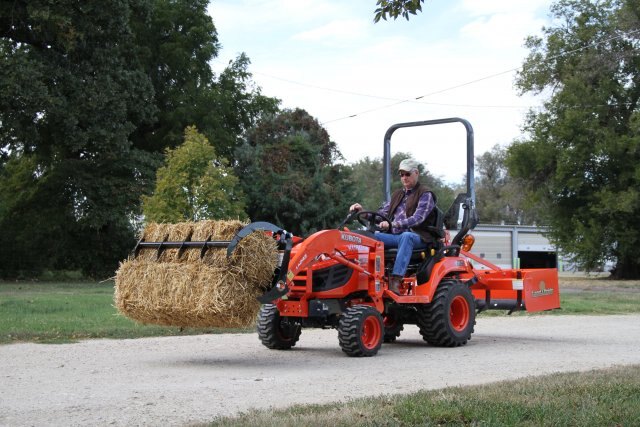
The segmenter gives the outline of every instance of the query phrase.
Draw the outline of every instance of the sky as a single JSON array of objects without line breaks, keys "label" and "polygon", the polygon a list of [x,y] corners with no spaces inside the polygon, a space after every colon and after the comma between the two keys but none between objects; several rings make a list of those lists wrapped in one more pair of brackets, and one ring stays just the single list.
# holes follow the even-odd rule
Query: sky
[{"label": "sky", "polygon": [[[506,146],[521,137],[525,114],[529,108],[541,105],[542,99],[526,94],[520,97],[514,85],[516,73],[529,51],[523,46],[526,36],[541,35],[543,26],[548,25],[551,0],[425,0],[422,12],[407,21],[403,19],[373,22],[376,0],[212,0],[209,7],[222,48],[211,66],[218,72],[243,51],[252,60],[249,70],[263,94],[279,98],[283,108],[303,108],[323,125],[349,164],[367,157],[382,158],[384,133],[392,124],[452,117],[468,119],[474,130],[476,156],[492,149],[494,145]],[[450,183],[461,183],[466,170],[466,138],[463,125],[452,124],[397,130],[391,140],[392,154],[399,151],[410,153],[433,174]]]}]

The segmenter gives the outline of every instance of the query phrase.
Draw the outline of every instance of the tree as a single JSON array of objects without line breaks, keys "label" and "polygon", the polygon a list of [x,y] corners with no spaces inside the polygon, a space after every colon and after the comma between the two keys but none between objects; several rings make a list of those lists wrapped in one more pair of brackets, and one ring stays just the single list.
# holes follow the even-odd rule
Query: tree
[{"label": "tree", "polygon": [[80,269],[92,276],[109,277],[134,244],[141,195],[151,193],[156,170],[160,165],[165,147],[174,148],[180,144],[185,126],[195,124],[216,146],[216,153],[228,158],[239,143],[241,135],[265,112],[276,111],[278,101],[261,95],[251,81],[248,57],[241,55],[216,77],[208,63],[218,53],[217,35],[204,0],[125,0],[87,1],[0,0],[0,180],[11,185],[12,192],[0,191],[0,229],[13,231],[0,234],[0,275],[16,275],[22,270],[33,276],[45,268]]},{"label": "tree", "polygon": [[476,205],[481,222],[487,224],[532,224],[537,222],[539,216],[534,205],[525,207],[526,202],[522,191],[523,183],[509,174],[505,162],[506,150],[497,145],[490,150],[476,157],[476,169],[478,173],[476,177]]},{"label": "tree", "polygon": [[87,274],[102,276],[110,274],[134,242],[133,228],[129,218],[139,204],[139,196],[145,189],[158,158],[132,147],[128,137],[137,126],[154,120],[153,89],[137,59],[138,49],[128,22],[132,16],[144,16],[148,10],[145,2],[120,0],[79,2],[71,1],[36,1],[0,1],[0,144],[2,177],[7,182],[12,182],[14,194],[3,193],[0,205],[8,206],[0,218],[0,229],[13,231],[0,236],[2,275],[15,274],[18,268],[34,272],[47,268],[82,268]]},{"label": "tree", "polygon": [[184,133],[184,143],[176,149],[166,149],[165,165],[158,169],[155,190],[152,196],[143,197],[143,212],[147,221],[164,222],[195,221],[209,219],[247,218],[244,209],[244,197],[237,178],[226,159],[216,156],[215,150],[208,140],[193,127],[188,127]]},{"label": "tree", "polygon": [[240,135],[255,123],[262,113],[275,113],[279,100],[261,95],[259,88],[254,86],[248,68],[250,61],[246,54],[240,54],[236,60],[231,62],[218,77],[214,74],[209,64],[217,55],[220,47],[216,30],[212,19],[206,11],[210,0],[152,0],[152,7],[149,16],[142,20],[131,20],[135,35],[142,52],[140,58],[154,88],[154,103],[157,109],[157,120],[144,126],[140,126],[131,137],[135,146],[151,151],[163,151],[166,147],[174,148],[181,144],[184,128],[194,124],[214,145],[218,154],[230,159],[234,149],[240,142]]},{"label": "tree", "polygon": [[387,16],[396,20],[400,15],[409,21],[409,14],[416,15],[418,11],[422,11],[422,4],[425,0],[377,0],[376,5],[379,7],[375,10],[374,21],[376,24],[381,19],[387,20]]},{"label": "tree", "polygon": [[529,199],[537,204],[551,228],[551,238],[588,269],[594,269],[607,259],[617,262],[613,276],[619,278],[640,278],[640,226],[637,220],[640,212],[640,118],[638,107],[640,96],[640,5],[637,1],[613,0],[594,2],[583,0],[562,0],[551,6],[555,25],[544,29],[544,37],[528,37],[527,46],[531,50],[516,81],[520,91],[538,93],[548,89],[551,94],[542,111],[529,113],[525,127],[526,137],[509,147],[507,162],[510,173],[527,181]]},{"label": "tree", "polygon": [[236,151],[237,165],[236,170],[248,200],[247,212],[252,220],[267,221],[280,225],[292,232],[304,235],[318,230],[336,226],[346,214],[350,203],[354,200],[349,168],[336,162],[341,156],[335,144],[321,125],[303,109],[283,111],[271,117],[266,117],[247,133],[244,143]]}]

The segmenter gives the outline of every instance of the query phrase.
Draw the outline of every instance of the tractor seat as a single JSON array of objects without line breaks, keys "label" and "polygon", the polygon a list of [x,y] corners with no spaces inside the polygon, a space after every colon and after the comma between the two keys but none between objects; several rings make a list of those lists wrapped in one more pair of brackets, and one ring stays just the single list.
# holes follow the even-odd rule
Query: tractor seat
[{"label": "tractor seat", "polygon": [[[430,251],[427,247],[426,248],[413,250],[410,259],[409,264],[418,264],[428,257]],[[384,250],[385,262],[395,261],[398,252],[398,248],[393,248]]]}]

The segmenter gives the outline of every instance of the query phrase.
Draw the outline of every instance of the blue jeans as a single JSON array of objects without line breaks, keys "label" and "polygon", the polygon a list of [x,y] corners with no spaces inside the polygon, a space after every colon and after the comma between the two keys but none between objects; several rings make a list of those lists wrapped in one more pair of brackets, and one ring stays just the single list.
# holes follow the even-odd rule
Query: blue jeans
[{"label": "blue jeans", "polygon": [[375,232],[375,236],[376,240],[383,242],[385,249],[398,248],[398,250],[392,273],[394,275],[401,276],[405,276],[406,271],[413,251],[415,249],[424,249],[428,246],[423,242],[418,234],[411,232],[404,232],[400,234],[392,234],[379,232]]}]

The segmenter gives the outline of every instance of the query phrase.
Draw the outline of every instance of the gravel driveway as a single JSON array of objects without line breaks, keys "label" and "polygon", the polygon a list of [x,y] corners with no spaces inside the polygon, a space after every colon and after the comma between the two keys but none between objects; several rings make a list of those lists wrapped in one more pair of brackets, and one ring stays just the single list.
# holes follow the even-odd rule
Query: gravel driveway
[{"label": "gravel driveway", "polygon": [[358,397],[490,382],[526,376],[640,363],[640,315],[619,316],[559,316],[479,318],[472,340],[464,347],[452,349],[430,347],[423,342],[415,326],[407,326],[397,344],[384,344],[378,355],[372,358],[348,358],[340,351],[335,330],[304,330],[298,346],[290,351],[273,351],[262,347],[255,334],[232,334],[153,338],[129,340],[91,340],[66,345],[15,344],[0,346],[0,425],[14,426],[89,425],[178,425],[211,421],[215,416],[232,414],[252,408],[283,407],[296,403],[317,403],[343,400]]}]

